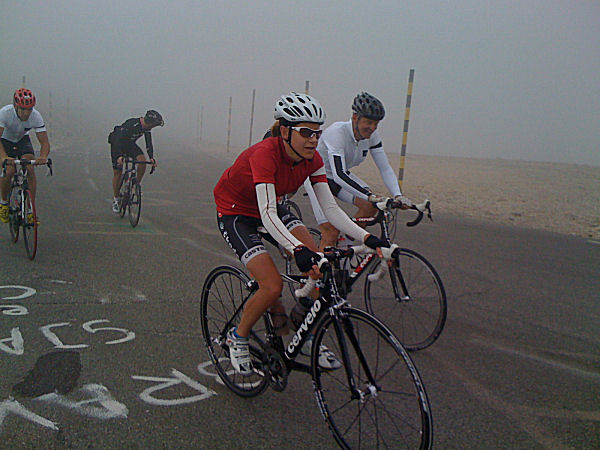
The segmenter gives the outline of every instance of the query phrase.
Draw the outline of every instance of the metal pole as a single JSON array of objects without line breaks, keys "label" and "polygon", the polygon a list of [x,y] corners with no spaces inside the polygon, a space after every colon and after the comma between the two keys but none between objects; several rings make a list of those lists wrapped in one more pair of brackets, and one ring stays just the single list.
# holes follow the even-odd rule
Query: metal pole
[{"label": "metal pole", "polygon": [[398,179],[400,188],[402,189],[403,177],[404,173],[405,161],[406,150],[407,144],[407,135],[409,122],[411,101],[412,99],[412,92],[414,76],[414,69],[410,69],[407,96],[405,114],[403,136],[401,151],[399,172]]},{"label": "metal pole", "polygon": [[199,137],[201,143],[202,141],[203,123],[203,105],[201,105],[200,112],[200,130]]},{"label": "metal pole", "polygon": [[197,110],[197,114],[196,131],[196,147],[199,147],[199,136],[200,118],[200,104]]},{"label": "metal pole", "polygon": [[254,112],[255,100],[255,89],[253,89],[252,96],[251,116],[250,121],[249,143],[248,146],[251,146],[252,141],[253,121]]},{"label": "metal pole", "polygon": [[227,153],[229,153],[230,143],[231,120],[232,102],[232,98],[230,95],[229,100],[229,109],[228,122],[227,141]]}]

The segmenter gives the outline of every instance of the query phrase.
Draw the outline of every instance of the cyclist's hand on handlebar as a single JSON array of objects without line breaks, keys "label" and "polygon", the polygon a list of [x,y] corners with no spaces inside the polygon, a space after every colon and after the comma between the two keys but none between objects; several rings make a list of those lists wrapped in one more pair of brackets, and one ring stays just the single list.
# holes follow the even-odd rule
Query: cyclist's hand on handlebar
[{"label": "cyclist's hand on handlebar", "polygon": [[401,209],[410,209],[413,205],[412,201],[406,197],[402,195],[396,195],[394,198],[394,202],[398,203],[401,205]]},{"label": "cyclist's hand on handlebar", "polygon": [[368,197],[368,201],[372,203],[378,203],[384,201],[388,200],[386,199],[388,198],[384,197],[371,193]]},{"label": "cyclist's hand on handlebar", "polygon": [[386,248],[391,247],[389,243],[371,234],[368,234],[365,239],[364,244],[370,248],[376,250],[379,257],[383,257],[383,252],[382,254],[381,248]]},{"label": "cyclist's hand on handlebar", "polygon": [[299,269],[303,272],[309,272],[314,271],[313,275],[319,275],[319,272],[317,264],[321,257],[315,252],[304,246],[299,246],[294,249],[294,257],[297,265]]},{"label": "cyclist's hand on handlebar", "polygon": [[153,158],[151,158],[150,161],[152,163],[152,167],[155,168],[157,167],[157,163],[155,159]]},{"label": "cyclist's hand on handlebar", "polygon": [[123,156],[119,156],[116,161],[118,166],[121,167],[123,164]]},{"label": "cyclist's hand on handlebar", "polygon": [[36,161],[36,165],[43,165],[47,163],[48,159],[44,157],[39,157],[34,161]]}]

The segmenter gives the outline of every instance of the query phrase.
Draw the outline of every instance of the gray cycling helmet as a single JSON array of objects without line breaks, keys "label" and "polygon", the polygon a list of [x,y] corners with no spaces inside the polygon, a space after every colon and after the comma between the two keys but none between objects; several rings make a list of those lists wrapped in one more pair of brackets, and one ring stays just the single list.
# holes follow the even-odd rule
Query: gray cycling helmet
[{"label": "gray cycling helmet", "polygon": [[360,92],[354,99],[352,107],[353,111],[360,116],[375,120],[382,120],[385,115],[385,110],[383,104],[375,97],[365,92]]},{"label": "gray cycling helmet", "polygon": [[279,98],[275,106],[274,118],[280,121],[282,124],[287,123],[291,124],[304,122],[320,124],[324,123],[326,115],[323,109],[318,101],[309,95],[292,92]]},{"label": "gray cycling helmet", "polygon": [[157,111],[153,110],[148,110],[144,116],[144,120],[148,125],[153,126],[162,126],[164,125],[164,121],[161,115]]}]

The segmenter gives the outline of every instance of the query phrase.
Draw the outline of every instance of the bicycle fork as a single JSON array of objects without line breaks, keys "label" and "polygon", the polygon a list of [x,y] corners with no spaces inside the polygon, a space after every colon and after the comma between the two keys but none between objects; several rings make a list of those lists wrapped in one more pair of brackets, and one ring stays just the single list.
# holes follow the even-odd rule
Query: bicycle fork
[{"label": "bicycle fork", "polygon": [[[409,295],[407,286],[399,266],[399,261],[397,261],[397,267],[394,263],[389,269],[390,277],[394,294],[394,298],[398,303],[402,302],[406,302],[411,300],[411,296]],[[397,286],[399,282],[400,286]]]},{"label": "bicycle fork", "polygon": [[[337,339],[340,347],[348,381],[351,392],[351,399],[358,399],[361,403],[365,402],[368,395],[376,396],[380,388],[377,384],[356,337],[354,330],[354,326],[350,320],[344,316],[343,312],[337,310],[333,313],[337,316],[337,320],[333,321]],[[346,335],[358,357],[359,363],[359,371],[361,367],[368,381],[367,385],[365,390],[361,390],[356,384],[353,370],[349,354],[348,344],[345,336]]]}]

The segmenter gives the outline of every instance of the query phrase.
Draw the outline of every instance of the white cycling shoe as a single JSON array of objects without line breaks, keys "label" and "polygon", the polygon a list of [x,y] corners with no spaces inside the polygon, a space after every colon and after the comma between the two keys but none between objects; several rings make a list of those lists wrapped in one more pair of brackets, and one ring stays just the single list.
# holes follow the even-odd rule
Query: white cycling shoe
[{"label": "white cycling shoe", "polygon": [[[329,350],[325,345],[321,344],[319,350],[319,354],[318,363],[320,368],[326,370],[334,370],[338,369],[342,367],[341,363],[332,351]],[[300,350],[300,354],[310,357],[311,355],[311,350],[313,342],[313,336],[310,336]]]},{"label": "white cycling shoe", "polygon": [[249,349],[249,342],[248,338],[238,337],[234,334],[235,327],[232,327],[227,333],[226,345],[228,345],[230,352],[230,359],[235,371],[244,376],[250,376],[253,372],[252,361],[251,361]]}]

